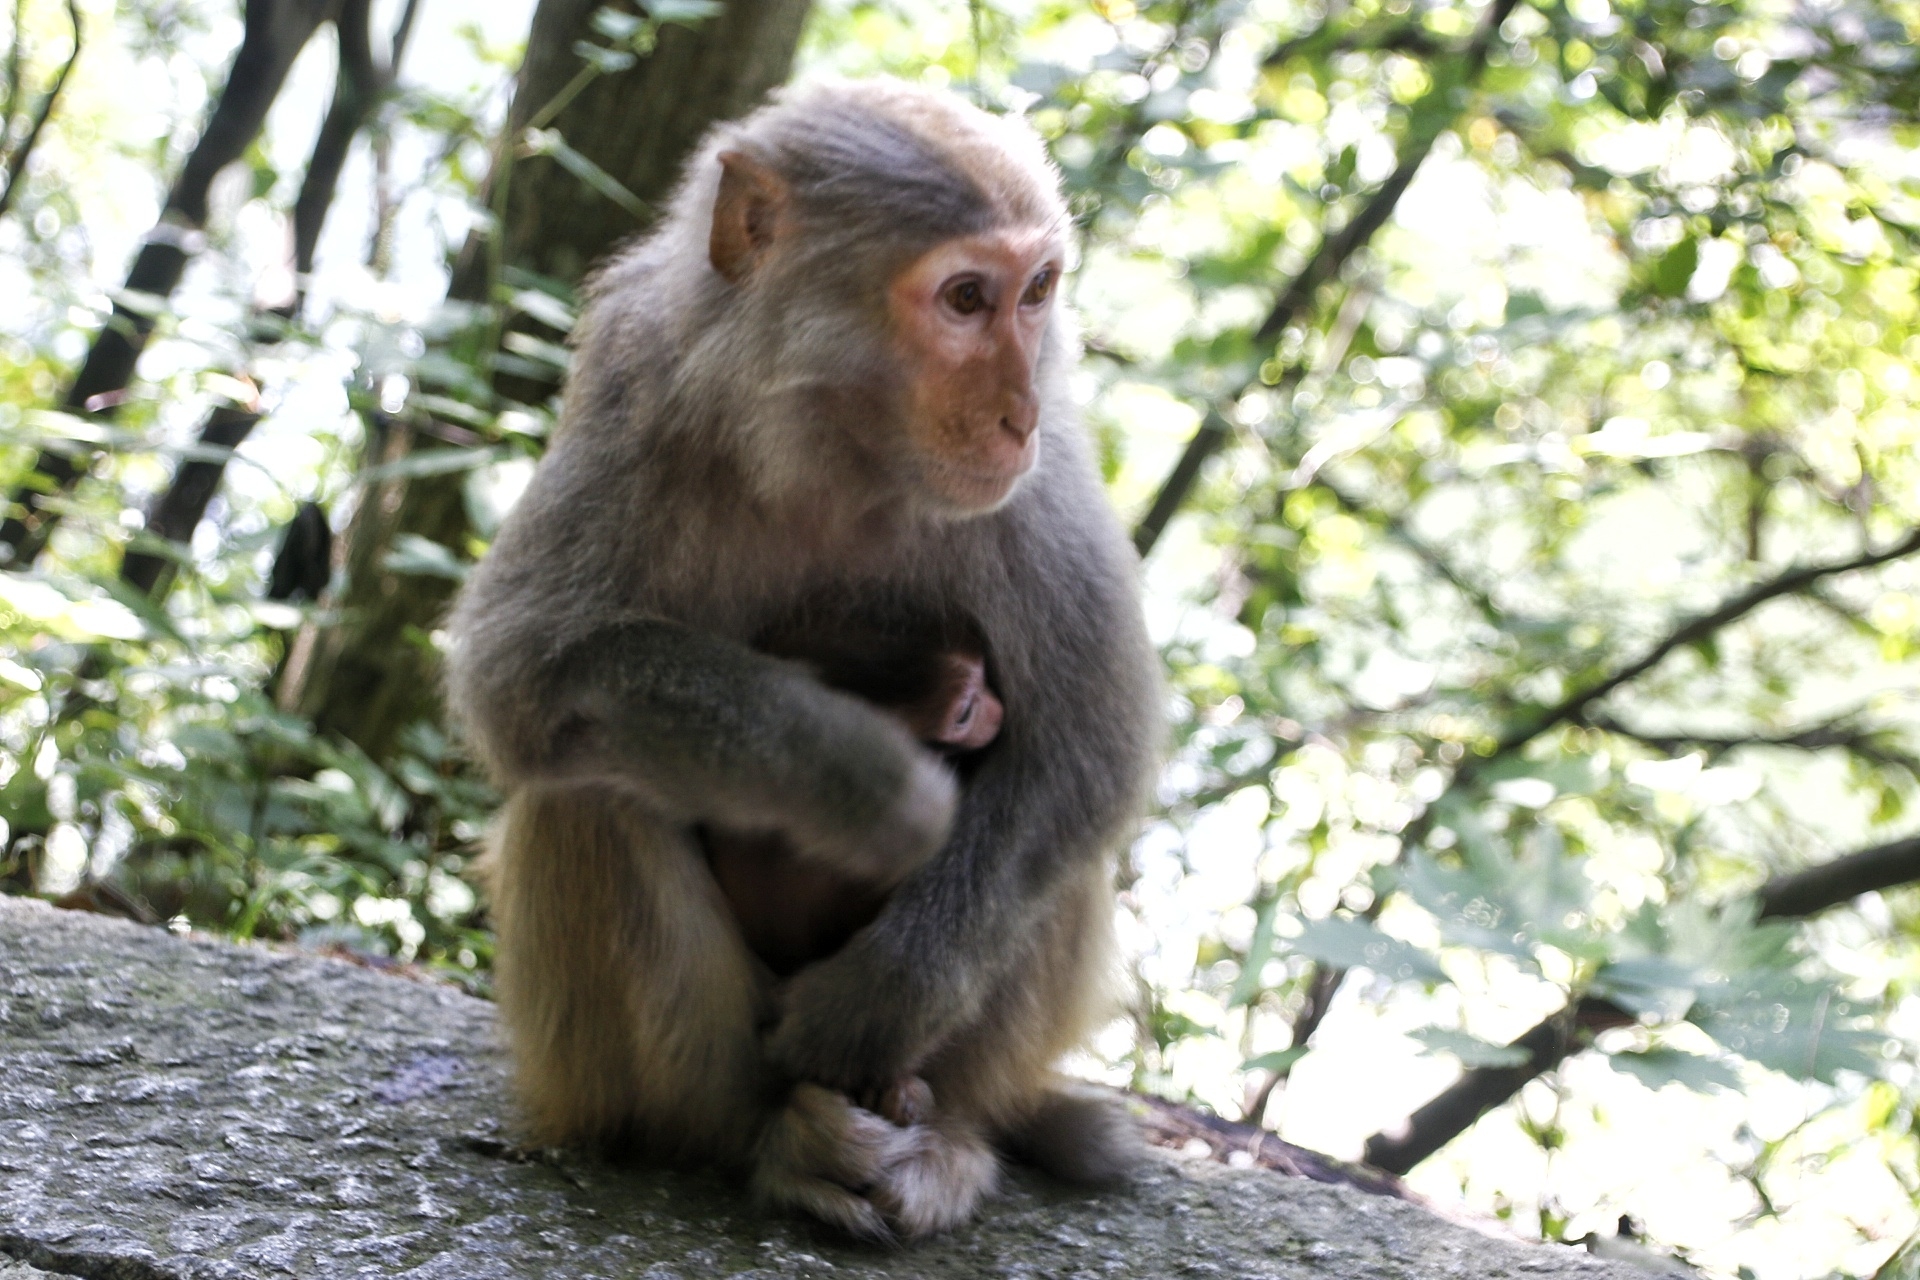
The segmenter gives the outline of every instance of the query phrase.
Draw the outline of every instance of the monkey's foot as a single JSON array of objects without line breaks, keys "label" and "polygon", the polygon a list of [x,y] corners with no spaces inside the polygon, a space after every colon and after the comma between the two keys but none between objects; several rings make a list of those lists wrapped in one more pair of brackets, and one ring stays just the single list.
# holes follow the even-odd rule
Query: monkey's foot
[{"label": "monkey's foot", "polygon": [[1090,1185],[1110,1185],[1124,1181],[1143,1160],[1146,1148],[1137,1123],[1117,1098],[1086,1086],[1063,1085],[1050,1090],[1023,1125],[1007,1136],[1010,1152],[1063,1180]]},{"label": "monkey's foot", "polygon": [[845,1096],[814,1084],[796,1085],[784,1109],[768,1125],[759,1142],[751,1182],[756,1195],[770,1203],[807,1212],[861,1238],[890,1242],[895,1234],[868,1193],[886,1176],[886,1170],[906,1156],[911,1131],[900,1129],[882,1117],[853,1105]]},{"label": "monkey's foot", "polygon": [[906,1147],[887,1164],[868,1196],[890,1225],[907,1239],[923,1237],[956,1227],[972,1218],[981,1199],[994,1189],[998,1176],[998,1160],[985,1140],[975,1132],[943,1123],[929,1123],[895,1131],[906,1139]]}]

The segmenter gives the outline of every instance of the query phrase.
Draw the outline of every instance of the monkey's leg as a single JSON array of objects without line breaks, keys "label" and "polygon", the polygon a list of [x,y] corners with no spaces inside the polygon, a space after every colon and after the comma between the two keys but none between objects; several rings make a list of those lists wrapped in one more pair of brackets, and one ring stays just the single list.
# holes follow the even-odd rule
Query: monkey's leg
[{"label": "monkey's leg", "polygon": [[810,1212],[857,1234],[884,1239],[890,1230],[864,1192],[912,1149],[908,1133],[826,1089],[803,1085],[790,1089],[765,1066],[756,1034],[767,1013],[767,988],[691,835],[607,790],[526,791],[511,798],[495,831],[491,869],[498,943],[496,978],[501,1015],[514,1056],[518,1090],[537,1137],[548,1142],[620,1140],[657,1157],[716,1162],[751,1169],[754,1189],[771,1202]]},{"label": "monkey's leg", "polygon": [[608,789],[523,790],[510,799],[495,829],[491,851],[499,1008],[515,1061],[517,1087],[534,1132],[542,1142],[629,1140],[655,1156],[743,1163],[777,1096],[757,1048],[756,1025],[766,1010],[762,983],[691,836]]},{"label": "monkey's leg", "polygon": [[1099,1088],[1063,1077],[1054,1068],[1060,1057],[1079,1047],[1121,1008],[1124,993],[1114,934],[1111,869],[1103,860],[1061,885],[1027,952],[1005,973],[976,1022],[960,1034],[922,1070],[933,1094],[936,1112],[968,1119],[1010,1152],[1065,1180],[1096,1185],[1121,1181],[1137,1166],[1145,1149],[1138,1128],[1119,1100]]}]

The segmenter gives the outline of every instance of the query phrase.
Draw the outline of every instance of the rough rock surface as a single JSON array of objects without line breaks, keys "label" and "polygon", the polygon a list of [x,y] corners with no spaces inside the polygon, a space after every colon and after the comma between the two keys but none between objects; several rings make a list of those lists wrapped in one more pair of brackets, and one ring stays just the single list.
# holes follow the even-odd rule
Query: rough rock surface
[{"label": "rough rock surface", "polygon": [[976,1225],[926,1245],[895,1251],[850,1245],[805,1222],[759,1214],[721,1177],[621,1169],[571,1154],[530,1157],[516,1149],[490,1005],[445,987],[388,976],[325,958],[199,939],[0,897],[0,1279],[158,1280],[163,1277],[583,1277],[912,1280],[1208,1276],[1284,1280],[1437,1277],[1624,1277],[1634,1274],[1576,1252],[1489,1239],[1399,1201],[1266,1173],[1167,1160],[1130,1192],[1093,1196],[1017,1174]]}]

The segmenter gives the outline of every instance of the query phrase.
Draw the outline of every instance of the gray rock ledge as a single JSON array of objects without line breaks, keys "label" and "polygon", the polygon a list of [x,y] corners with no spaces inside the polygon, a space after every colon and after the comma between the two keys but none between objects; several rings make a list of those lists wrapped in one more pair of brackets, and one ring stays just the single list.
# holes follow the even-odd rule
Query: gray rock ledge
[{"label": "gray rock ledge", "polygon": [[1395,1280],[1418,1277],[1627,1277],[1636,1273],[1568,1249],[1530,1246],[1483,1236],[1404,1202],[1277,1175],[1168,1158],[1129,1192],[1096,1197],[1016,1173],[977,1224],[925,1245],[894,1251],[850,1245],[803,1221],[761,1215],[722,1177],[621,1169],[575,1154],[529,1158],[515,1147],[491,1005],[441,985],[397,978],[318,956],[191,938],[15,898],[0,898],[0,1279],[171,1280],[176,1277],[641,1278],[1001,1280],[1210,1277],[1238,1280]]}]

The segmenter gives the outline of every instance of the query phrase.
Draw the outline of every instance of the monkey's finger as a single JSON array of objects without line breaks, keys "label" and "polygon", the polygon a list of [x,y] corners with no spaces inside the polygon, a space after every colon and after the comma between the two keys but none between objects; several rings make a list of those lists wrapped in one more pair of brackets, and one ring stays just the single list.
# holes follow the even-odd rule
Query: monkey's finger
[{"label": "monkey's finger", "polygon": [[761,1134],[752,1179],[756,1193],[768,1202],[805,1211],[864,1238],[883,1241],[893,1238],[885,1219],[865,1195],[886,1168],[900,1161],[901,1131],[871,1112],[855,1106],[845,1095],[810,1083],[794,1086],[787,1104]]},{"label": "monkey's finger", "polygon": [[763,1169],[755,1172],[753,1181],[756,1192],[769,1203],[804,1212],[835,1226],[858,1238],[882,1244],[896,1244],[896,1236],[877,1208],[863,1197],[828,1181],[781,1174]]}]

